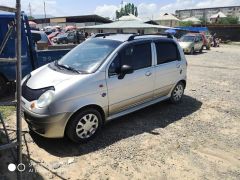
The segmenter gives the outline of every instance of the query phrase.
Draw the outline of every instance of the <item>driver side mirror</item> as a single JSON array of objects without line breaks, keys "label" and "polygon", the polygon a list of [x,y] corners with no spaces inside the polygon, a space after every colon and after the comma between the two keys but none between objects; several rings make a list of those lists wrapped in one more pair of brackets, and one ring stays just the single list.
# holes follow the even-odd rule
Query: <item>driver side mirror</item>
[{"label": "driver side mirror", "polygon": [[126,74],[130,74],[133,73],[134,70],[133,70],[132,66],[128,65],[122,65],[120,71],[118,78],[119,79],[123,79],[124,78]]}]

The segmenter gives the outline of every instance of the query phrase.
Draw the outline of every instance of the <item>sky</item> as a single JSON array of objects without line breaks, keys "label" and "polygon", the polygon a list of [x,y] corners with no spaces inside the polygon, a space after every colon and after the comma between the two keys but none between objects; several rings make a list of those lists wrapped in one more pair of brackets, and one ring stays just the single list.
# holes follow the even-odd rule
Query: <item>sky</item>
[{"label": "sky", "polygon": [[[29,15],[30,10],[29,9],[29,3],[30,3],[33,16],[36,15],[44,14],[44,1],[45,1],[47,15],[58,16],[84,15],[92,14],[96,14],[113,19],[115,18],[115,11],[121,7],[121,0],[26,0],[22,0],[22,10]],[[138,7],[139,17],[149,18],[151,19],[155,17],[159,16],[160,13],[174,13],[178,9],[201,8],[212,7],[225,6],[240,5],[240,0],[124,0],[122,4],[129,3],[134,3]],[[0,0],[0,5],[15,6],[15,0]]]}]

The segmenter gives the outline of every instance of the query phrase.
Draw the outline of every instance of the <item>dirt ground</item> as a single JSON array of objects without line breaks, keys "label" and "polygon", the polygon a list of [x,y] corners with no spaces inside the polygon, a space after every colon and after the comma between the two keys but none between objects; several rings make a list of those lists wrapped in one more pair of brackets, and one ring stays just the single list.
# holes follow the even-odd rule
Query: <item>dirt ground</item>
[{"label": "dirt ground", "polygon": [[[28,133],[28,128],[24,122],[23,158],[26,165],[26,169],[24,173],[24,179],[101,179],[156,179],[160,180],[175,179],[240,179],[240,68],[240,46],[234,45],[223,45],[219,48],[213,48],[209,51],[205,50],[202,54],[186,55],[188,62],[188,80],[184,98],[182,103],[178,105],[173,105],[168,102],[159,103],[136,112],[112,121],[105,126],[100,134],[93,140],[85,144],[77,145],[70,142],[66,139],[47,139]],[[10,151],[1,152],[0,162],[0,179],[15,179],[15,173],[11,172],[7,170],[7,165],[12,162]],[[10,116],[7,121],[9,130],[14,128],[14,116]],[[11,136],[15,133],[10,130]]]}]

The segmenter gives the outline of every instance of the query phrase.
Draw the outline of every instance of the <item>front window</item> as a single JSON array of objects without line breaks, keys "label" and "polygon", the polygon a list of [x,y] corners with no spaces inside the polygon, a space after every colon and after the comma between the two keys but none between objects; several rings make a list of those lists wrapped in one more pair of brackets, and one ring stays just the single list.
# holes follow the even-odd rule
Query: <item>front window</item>
[{"label": "front window", "polygon": [[180,41],[185,42],[194,42],[195,36],[182,36],[180,39]]},{"label": "front window", "polygon": [[103,62],[111,53],[112,51],[118,47],[121,43],[122,42],[116,41],[103,39],[99,39],[95,38],[97,39],[88,40],[84,42],[72,50],[68,53],[61,59],[58,62],[58,64],[67,66],[72,68],[80,72],[89,73],[91,73],[97,70],[98,68]]}]

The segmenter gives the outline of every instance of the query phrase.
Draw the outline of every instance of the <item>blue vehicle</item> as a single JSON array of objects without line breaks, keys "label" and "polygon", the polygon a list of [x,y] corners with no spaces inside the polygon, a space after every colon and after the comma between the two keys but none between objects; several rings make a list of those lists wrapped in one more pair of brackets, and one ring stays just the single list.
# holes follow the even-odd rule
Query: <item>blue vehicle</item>
[{"label": "blue vehicle", "polygon": [[[16,36],[15,29],[15,15],[10,13],[6,14],[0,14],[0,94],[0,98],[6,92],[7,88],[7,84],[15,81],[16,77],[15,62],[13,61],[6,62],[1,61],[2,60],[10,59],[15,57],[15,34]],[[37,50],[36,42],[40,40],[37,36],[32,36],[30,27],[29,25],[27,16],[23,14],[22,17],[22,31],[21,29],[22,37],[22,77],[28,74],[35,69],[48,63],[59,59],[63,56],[68,52],[69,52],[71,48],[63,47],[68,49]],[[4,40],[7,39],[7,41]]]}]

